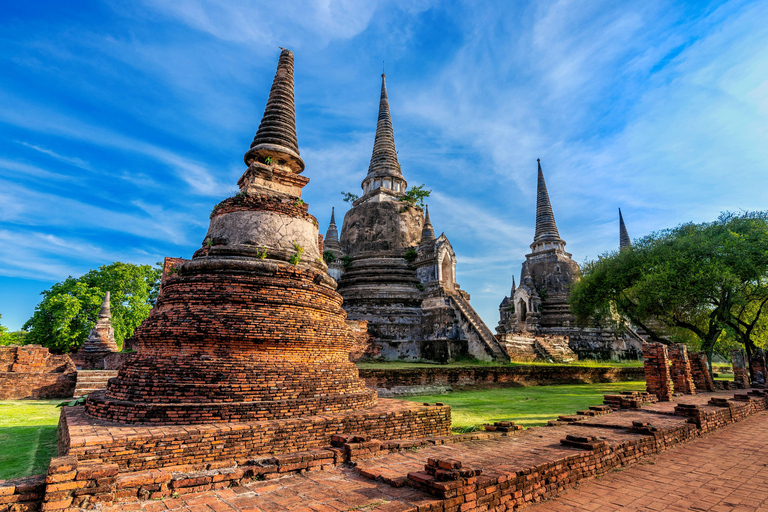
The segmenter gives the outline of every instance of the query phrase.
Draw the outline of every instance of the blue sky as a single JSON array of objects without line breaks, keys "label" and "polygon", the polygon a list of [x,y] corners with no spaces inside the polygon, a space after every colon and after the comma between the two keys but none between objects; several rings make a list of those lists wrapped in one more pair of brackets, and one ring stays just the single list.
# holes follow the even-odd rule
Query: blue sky
[{"label": "blue sky", "polygon": [[541,158],[560,234],[579,263],[618,246],[618,206],[633,238],[686,221],[711,221],[723,210],[768,209],[768,2],[756,2],[447,1],[173,1],[139,2],[10,2],[0,15],[0,312],[3,324],[15,330],[31,315],[42,291],[59,280],[111,262],[154,263],[166,256],[189,257],[203,240],[211,206],[234,192],[243,168],[242,158],[260,122],[281,46],[295,51],[298,138],[310,182],[303,194],[324,233],[333,205],[343,217],[342,191],[358,192],[370,159],[376,122],[382,60],[385,64],[399,162],[410,185],[424,184],[433,191],[428,205],[436,232],[446,232],[457,254],[457,279],[491,329],[498,323],[498,306],[529,249],[534,230],[536,158]]}]

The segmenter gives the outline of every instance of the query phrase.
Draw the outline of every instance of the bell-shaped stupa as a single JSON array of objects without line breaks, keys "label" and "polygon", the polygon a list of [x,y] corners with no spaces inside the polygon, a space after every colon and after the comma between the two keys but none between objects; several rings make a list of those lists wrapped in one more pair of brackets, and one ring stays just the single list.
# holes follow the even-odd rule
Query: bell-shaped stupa
[{"label": "bell-shaped stupa", "polygon": [[210,225],[202,245],[192,259],[179,264],[163,283],[162,293],[147,320],[136,331],[134,337],[139,349],[136,358],[126,363],[104,392],[91,395],[85,408],[88,415],[104,420],[159,424],[185,424],[236,420],[241,421],[279,419],[366,409],[376,404],[376,392],[366,388],[348,354],[353,341],[334,279],[330,278],[318,246],[318,224],[301,198],[301,190],[310,180],[300,175],[304,168],[296,137],[293,88],[293,53],[283,49],[262,121],[244,161],[249,166],[238,182],[240,193],[219,203],[211,213]]}]

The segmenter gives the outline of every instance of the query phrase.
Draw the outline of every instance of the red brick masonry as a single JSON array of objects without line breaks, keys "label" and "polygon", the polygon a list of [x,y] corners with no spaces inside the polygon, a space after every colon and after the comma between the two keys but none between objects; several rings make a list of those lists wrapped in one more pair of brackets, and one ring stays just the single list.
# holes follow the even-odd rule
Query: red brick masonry
[{"label": "red brick masonry", "polygon": [[64,398],[72,396],[76,382],[76,367],[68,355],[52,355],[47,348],[35,345],[0,347],[0,400],[55,398]]}]

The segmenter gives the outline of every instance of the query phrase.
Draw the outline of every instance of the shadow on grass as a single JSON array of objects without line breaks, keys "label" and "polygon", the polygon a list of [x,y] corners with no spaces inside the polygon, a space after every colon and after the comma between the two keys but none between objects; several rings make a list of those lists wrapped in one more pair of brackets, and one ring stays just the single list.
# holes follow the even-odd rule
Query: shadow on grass
[{"label": "shadow on grass", "polygon": [[57,427],[53,425],[37,426],[0,427],[0,479],[11,479],[46,473],[50,460],[57,455]]}]

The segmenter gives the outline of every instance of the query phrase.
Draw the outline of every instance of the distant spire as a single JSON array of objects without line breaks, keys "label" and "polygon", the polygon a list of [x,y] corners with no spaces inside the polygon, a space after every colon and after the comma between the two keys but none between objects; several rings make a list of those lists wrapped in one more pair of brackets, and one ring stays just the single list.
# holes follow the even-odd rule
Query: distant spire
[{"label": "distant spire", "polygon": [[107,291],[103,300],[102,305],[98,314],[98,318],[111,318],[110,297],[110,293],[111,292]]},{"label": "distant spire", "polygon": [[326,233],[325,240],[325,245],[327,246],[329,241],[338,241],[338,234],[337,227],[335,221],[335,208],[332,207],[332,213],[328,229]]},{"label": "distant spire", "polygon": [[368,172],[366,178],[390,176],[402,177],[396,151],[393,131],[386,87],[385,74],[382,74],[382,83],[377,127],[373,150]]},{"label": "distant spire", "polygon": [[620,250],[624,250],[632,246],[631,240],[628,234],[623,218],[620,208],[619,209],[620,233]]},{"label": "distant spire", "polygon": [[516,289],[516,285],[514,276],[513,275],[513,280],[510,297],[513,297],[515,293]]},{"label": "distant spire", "polygon": [[536,227],[534,240],[534,244],[538,242],[551,240],[556,241],[561,241],[556,224],[545,182],[543,173],[539,159],[537,159],[538,165],[537,199],[536,206]]},{"label": "distant spire", "polygon": [[294,88],[294,57],[292,52],[286,49],[282,49],[269,97],[260,125],[251,145],[251,149],[245,153],[244,158],[246,165],[251,165],[252,161],[261,158],[271,157],[279,159],[284,158],[295,173],[301,173],[304,169],[304,161],[300,158],[295,123]]},{"label": "distant spire", "polygon": [[425,206],[425,220],[424,225],[422,231],[420,245],[425,243],[430,242],[435,240],[435,233],[432,225],[430,219],[429,215],[428,206]]}]

